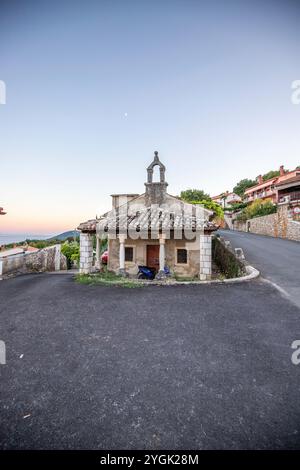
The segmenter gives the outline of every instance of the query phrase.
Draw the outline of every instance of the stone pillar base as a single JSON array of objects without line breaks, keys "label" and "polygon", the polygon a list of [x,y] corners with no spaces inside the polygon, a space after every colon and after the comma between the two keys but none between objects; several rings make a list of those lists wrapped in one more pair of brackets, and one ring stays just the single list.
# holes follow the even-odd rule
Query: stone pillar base
[{"label": "stone pillar base", "polygon": [[211,275],[207,274],[201,274],[200,272],[199,279],[202,281],[211,280]]},{"label": "stone pillar base", "polygon": [[96,261],[94,266],[96,271],[101,271],[102,269],[101,262],[97,261]]},{"label": "stone pillar base", "polygon": [[127,277],[129,276],[125,269],[121,269],[120,267],[119,271],[119,275],[123,277]]},{"label": "stone pillar base", "polygon": [[155,279],[160,280],[166,279],[167,276],[165,272],[161,270],[159,270],[155,277]]}]

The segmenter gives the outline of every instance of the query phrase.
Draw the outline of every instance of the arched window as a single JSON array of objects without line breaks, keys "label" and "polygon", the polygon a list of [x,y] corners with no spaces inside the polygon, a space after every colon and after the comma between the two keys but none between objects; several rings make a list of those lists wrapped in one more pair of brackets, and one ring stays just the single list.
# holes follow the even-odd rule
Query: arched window
[{"label": "arched window", "polygon": [[147,169],[148,179],[148,183],[158,182],[162,183],[165,182],[165,167],[160,161],[158,157],[158,152],[154,152],[154,159]]},{"label": "arched window", "polygon": [[160,182],[160,170],[159,165],[155,165],[153,168],[153,171],[152,182]]}]

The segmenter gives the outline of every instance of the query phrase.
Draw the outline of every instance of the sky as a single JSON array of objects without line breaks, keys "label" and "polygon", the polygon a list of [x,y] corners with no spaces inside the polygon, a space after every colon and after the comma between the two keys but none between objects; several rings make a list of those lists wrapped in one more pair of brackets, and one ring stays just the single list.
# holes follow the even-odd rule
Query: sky
[{"label": "sky", "polygon": [[283,164],[291,170],[300,164],[300,106],[291,103],[291,83],[300,79],[300,1],[168,0],[58,1],[0,0],[0,79],[6,84],[6,104],[0,104],[0,204],[8,213],[0,218],[0,233],[56,233],[75,228],[79,223],[111,209],[111,193],[143,193],[147,167],[156,149],[167,169],[168,193],[175,195],[188,188],[202,189],[212,195],[229,190],[242,178],[253,178]]}]

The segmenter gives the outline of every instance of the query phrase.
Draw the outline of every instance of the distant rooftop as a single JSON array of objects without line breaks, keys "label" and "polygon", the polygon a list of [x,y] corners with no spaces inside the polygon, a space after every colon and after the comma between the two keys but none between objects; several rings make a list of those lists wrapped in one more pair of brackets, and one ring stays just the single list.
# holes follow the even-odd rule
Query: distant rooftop
[{"label": "distant rooftop", "polygon": [[26,247],[20,246],[18,247],[17,247],[1,251],[0,252],[0,258],[6,258],[6,257],[15,255],[22,254],[26,252],[32,252],[39,251],[39,249],[31,246]]}]

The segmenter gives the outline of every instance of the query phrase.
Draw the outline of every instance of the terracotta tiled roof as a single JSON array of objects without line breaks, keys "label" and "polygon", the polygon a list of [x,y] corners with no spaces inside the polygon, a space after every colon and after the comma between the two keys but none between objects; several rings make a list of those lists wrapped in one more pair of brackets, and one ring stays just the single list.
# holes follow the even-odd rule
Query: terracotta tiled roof
[{"label": "terracotta tiled roof", "polygon": [[267,180],[260,184],[258,184],[249,188],[245,190],[245,194],[247,194],[257,190],[262,189],[271,185],[275,183],[278,179],[278,177],[276,177]]},{"label": "terracotta tiled roof", "polygon": [[300,184],[300,172],[299,170],[299,174],[290,178],[284,180],[277,183],[276,186],[277,187],[291,183],[298,182],[298,180]]},{"label": "terracotta tiled roof", "polygon": [[193,231],[199,230],[210,231],[214,231],[218,229],[218,226],[206,219],[192,215],[184,215],[183,213],[165,212],[159,208],[155,210],[146,209],[131,215],[125,214],[116,216],[113,211],[109,212],[105,217],[98,219],[93,219],[83,223],[78,226],[78,230],[85,232],[91,232],[95,233],[97,231],[107,232],[114,231],[124,231],[130,229],[137,231],[150,230],[150,229],[162,231],[164,230],[189,229]]},{"label": "terracotta tiled roof", "polygon": [[271,178],[263,182],[264,183],[257,184],[245,190],[245,194],[247,194],[257,190],[262,189],[266,187],[275,183],[276,183],[276,186],[282,183],[283,184],[284,184],[291,179],[289,178],[294,178],[294,176],[296,176],[299,171],[299,170],[295,169],[294,170],[287,172],[286,172],[282,175],[276,176],[278,177]]},{"label": "terracotta tiled roof", "polygon": [[9,256],[16,255],[24,253],[24,248],[22,247],[16,247],[14,248],[9,249],[1,251],[0,252],[0,258],[4,258]]},{"label": "terracotta tiled roof", "polygon": [[31,246],[27,246],[26,248],[26,252],[34,252],[39,251],[39,249],[35,247]]},{"label": "terracotta tiled roof", "polygon": [[79,228],[77,229],[84,232],[86,231],[91,232],[96,231],[96,223],[99,222],[95,219],[90,219],[92,220],[89,220],[80,224],[77,228]]}]

